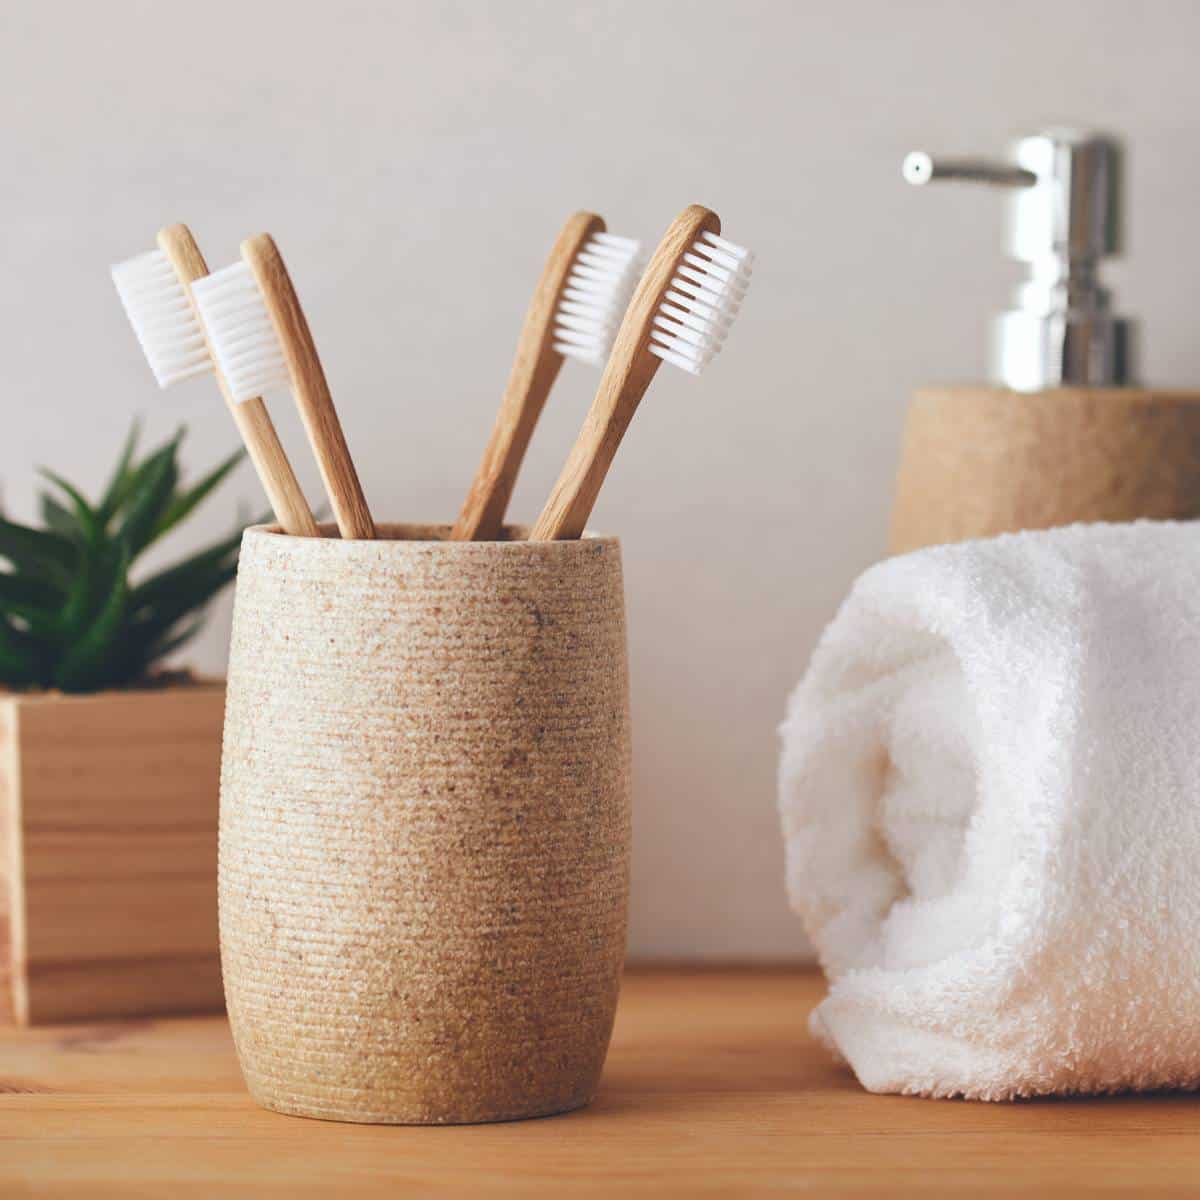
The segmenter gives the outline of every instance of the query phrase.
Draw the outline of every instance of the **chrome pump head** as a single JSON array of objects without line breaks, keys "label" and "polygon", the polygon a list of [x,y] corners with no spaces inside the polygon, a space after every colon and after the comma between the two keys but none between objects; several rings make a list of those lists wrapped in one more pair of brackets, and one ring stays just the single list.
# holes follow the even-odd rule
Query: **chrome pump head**
[{"label": "chrome pump head", "polygon": [[1030,265],[1030,279],[1018,289],[1016,308],[997,317],[992,336],[990,371],[993,381],[1023,392],[1063,385],[1110,386],[1131,383],[1134,372],[1134,324],[1112,312],[1110,294],[1099,282],[1100,259],[1121,252],[1121,147],[1114,138],[1055,127],[1015,142],[1010,164],[968,159],[942,160],[920,151],[908,154],[901,169],[905,180],[916,186],[952,179],[1010,188],[1007,246],[1010,256]]}]

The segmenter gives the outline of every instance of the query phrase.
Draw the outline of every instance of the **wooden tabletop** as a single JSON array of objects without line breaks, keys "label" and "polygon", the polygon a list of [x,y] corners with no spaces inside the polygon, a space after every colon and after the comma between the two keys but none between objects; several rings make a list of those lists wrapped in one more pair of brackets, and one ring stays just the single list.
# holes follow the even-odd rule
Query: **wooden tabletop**
[{"label": "wooden tabletop", "polygon": [[811,1042],[804,1019],[822,992],[818,977],[797,971],[663,971],[629,973],[601,1093],[591,1108],[573,1115],[512,1124],[450,1128],[366,1127],[284,1117],[258,1109],[243,1089],[225,1021],[216,1017],[0,1030],[0,1197],[330,1197],[418,1195],[512,1196],[739,1196],[794,1191],[826,1196],[989,1196],[1037,1193],[1084,1197],[1200,1194],[1200,1099],[1184,1095],[994,1105],[871,1096]]}]

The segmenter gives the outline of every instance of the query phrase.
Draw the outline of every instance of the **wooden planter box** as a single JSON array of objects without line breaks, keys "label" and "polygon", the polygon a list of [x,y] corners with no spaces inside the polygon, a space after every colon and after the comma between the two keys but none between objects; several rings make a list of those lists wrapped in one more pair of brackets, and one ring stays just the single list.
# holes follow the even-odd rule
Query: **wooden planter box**
[{"label": "wooden planter box", "polygon": [[0,694],[0,1021],[27,1023],[221,1008],[222,1003],[216,910],[217,820],[224,684],[207,682],[138,692],[114,692],[88,696]]}]

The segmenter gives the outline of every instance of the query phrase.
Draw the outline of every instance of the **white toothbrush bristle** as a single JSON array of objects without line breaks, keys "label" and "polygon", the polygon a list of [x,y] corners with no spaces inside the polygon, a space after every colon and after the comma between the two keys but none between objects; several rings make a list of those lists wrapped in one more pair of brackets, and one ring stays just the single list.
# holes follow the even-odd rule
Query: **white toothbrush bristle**
[{"label": "white toothbrush bristle", "polygon": [[193,310],[184,287],[165,251],[156,249],[112,266],[111,273],[120,299],[157,382],[162,389],[180,380],[212,370],[213,366],[200,323]]},{"label": "white toothbrush bristle", "polygon": [[555,315],[554,350],[596,366],[603,366],[608,357],[628,304],[641,273],[641,246],[638,241],[606,233],[597,233],[588,239],[573,261]]},{"label": "white toothbrush bristle", "polygon": [[195,282],[192,289],[219,366],[234,399],[239,403],[289,384],[289,375],[285,356],[260,289],[249,266],[241,261]]},{"label": "white toothbrush bristle", "polygon": [[753,266],[753,255],[747,250],[707,231],[685,253],[655,318],[649,349],[655,355],[695,375],[700,374],[721,348],[748,288]]}]

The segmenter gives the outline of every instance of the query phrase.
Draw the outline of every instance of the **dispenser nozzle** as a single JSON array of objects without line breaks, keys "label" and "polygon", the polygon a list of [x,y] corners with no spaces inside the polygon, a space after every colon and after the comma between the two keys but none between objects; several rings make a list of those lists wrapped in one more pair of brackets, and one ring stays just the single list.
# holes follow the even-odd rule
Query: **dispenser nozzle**
[{"label": "dispenser nozzle", "polygon": [[913,151],[906,156],[902,165],[903,178],[911,185],[922,186],[935,181],[963,181],[1010,187],[1033,187],[1038,181],[1037,174],[1021,167],[979,159],[936,159],[924,151]]},{"label": "dispenser nozzle", "polygon": [[993,342],[992,373],[996,380],[1017,390],[1032,391],[1058,385],[1110,385],[1128,383],[1132,375],[1133,323],[1111,314],[1109,292],[1099,284],[1098,260],[1119,251],[1121,148],[1114,138],[1058,128],[1020,139],[1013,148],[1013,161],[1008,163],[969,158],[937,158],[920,150],[907,155],[901,168],[904,179],[915,187],[938,181],[976,182],[1010,189],[1008,249],[1012,257],[1030,264],[1031,278],[1019,290],[1017,307],[999,317]]}]

